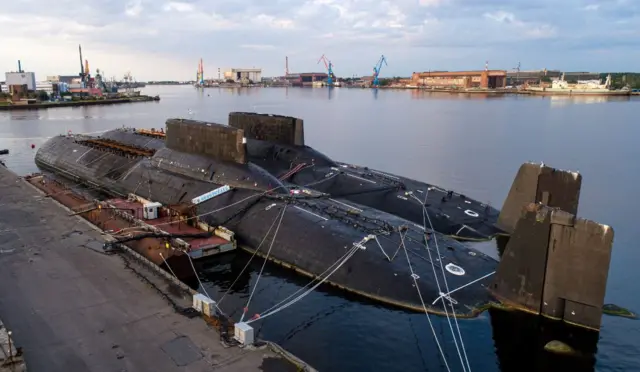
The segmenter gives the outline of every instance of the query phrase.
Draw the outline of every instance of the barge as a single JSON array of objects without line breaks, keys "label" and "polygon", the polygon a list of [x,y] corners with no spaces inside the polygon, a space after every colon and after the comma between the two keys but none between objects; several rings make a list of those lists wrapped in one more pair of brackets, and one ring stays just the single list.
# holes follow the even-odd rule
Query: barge
[{"label": "barge", "polygon": [[194,269],[191,261],[235,250],[237,246],[234,233],[224,227],[197,226],[189,221],[188,213],[183,210],[164,206],[160,203],[147,200],[130,193],[127,198],[112,198],[105,200],[96,200],[73,191],[64,184],[43,174],[33,174],[25,177],[26,181],[72,211],[72,215],[77,215],[103,230],[109,237],[102,248],[103,252],[109,252],[120,244],[124,244],[157,265],[163,267],[181,281],[192,282],[197,274]]},{"label": "barge", "polygon": [[[606,226],[576,218],[581,180],[581,175],[535,164],[524,164],[518,173],[501,212],[469,197],[436,186],[387,173],[334,161],[304,144],[303,121],[296,118],[248,113],[231,113],[229,125],[178,119],[167,119],[166,131],[121,129],[106,132],[100,137],[66,135],[52,138],[39,149],[35,160],[40,167],[120,198],[131,194],[166,205],[190,208],[193,212],[189,219],[208,226],[224,226],[235,232],[239,247],[307,275],[369,298],[411,310],[446,314],[454,310],[459,317],[471,317],[486,309],[496,299],[526,311],[540,313],[592,328],[598,329],[614,231]],[[602,238],[596,246],[584,248],[585,239],[562,240],[567,252],[594,249],[600,254],[565,262],[555,257],[549,247],[569,233],[576,237],[588,234]],[[459,239],[487,239],[498,235],[511,236],[505,250],[509,259],[499,262]],[[586,272],[585,267],[606,274],[589,289],[575,289]],[[575,276],[561,276],[570,284],[548,279],[559,267]],[[528,239],[529,230],[537,228],[538,239]]]}]

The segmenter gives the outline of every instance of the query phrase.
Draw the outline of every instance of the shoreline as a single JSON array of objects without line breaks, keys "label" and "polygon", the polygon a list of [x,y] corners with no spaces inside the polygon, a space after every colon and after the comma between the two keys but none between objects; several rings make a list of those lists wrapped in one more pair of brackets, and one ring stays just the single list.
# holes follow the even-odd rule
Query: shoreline
[{"label": "shoreline", "polygon": [[640,95],[640,92],[636,92],[628,91],[629,92],[614,91],[605,93],[599,92],[570,91],[564,92],[535,91],[527,90],[505,89],[471,89],[467,90],[457,89],[437,89],[423,88],[411,86],[382,86],[377,88],[357,86],[336,86],[332,87],[324,86],[298,86],[276,85],[266,85],[264,86],[245,87],[239,86],[233,87],[213,86],[199,87],[199,89],[208,88],[235,88],[239,89],[244,88],[303,88],[316,89],[320,88],[324,89],[328,88],[343,89],[353,89],[372,90],[376,89],[385,90],[407,90],[416,91],[424,93],[447,93],[452,95],[456,94],[500,96],[506,95],[542,96],[547,97],[553,96],[570,97],[627,97]]},{"label": "shoreline", "polygon": [[144,102],[151,102],[160,100],[159,96],[155,96],[155,97],[143,95],[143,96],[112,99],[91,100],[83,101],[52,102],[45,102],[33,104],[17,105],[0,105],[0,111],[27,110],[45,109],[63,107],[77,107],[84,106],[105,105],[129,103]]}]

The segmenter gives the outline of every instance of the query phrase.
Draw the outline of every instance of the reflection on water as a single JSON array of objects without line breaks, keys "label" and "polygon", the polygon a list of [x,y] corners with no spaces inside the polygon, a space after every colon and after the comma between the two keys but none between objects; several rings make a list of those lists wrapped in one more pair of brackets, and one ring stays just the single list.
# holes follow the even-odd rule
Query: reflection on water
[{"label": "reflection on water", "polygon": [[[562,322],[553,321],[520,312],[497,310],[493,309],[489,311],[498,361],[502,371],[553,371],[590,372],[595,370],[595,355],[599,333],[593,331],[572,327]],[[552,341],[561,341],[574,349],[574,355],[562,355],[549,352],[544,349],[545,345]]]},{"label": "reflection on water", "polygon": [[551,108],[566,106],[572,104],[593,104],[611,102],[623,102],[632,100],[630,96],[549,96]]},{"label": "reflection on water", "polygon": [[504,94],[500,93],[468,92],[457,92],[431,91],[423,89],[410,89],[411,94],[411,98],[416,99],[432,99],[436,98],[441,99],[460,99],[471,100],[476,99],[481,100],[503,98]]}]

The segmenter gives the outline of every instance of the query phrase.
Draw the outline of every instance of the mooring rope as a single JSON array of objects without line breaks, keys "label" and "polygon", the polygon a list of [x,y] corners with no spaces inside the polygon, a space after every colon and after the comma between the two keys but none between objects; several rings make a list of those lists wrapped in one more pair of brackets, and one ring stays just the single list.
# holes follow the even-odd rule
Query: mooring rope
[{"label": "mooring rope", "polygon": [[320,274],[315,277],[308,283],[303,287],[302,287],[278,303],[272,306],[268,309],[262,312],[264,314],[271,312],[274,309],[278,307],[284,303],[288,300],[304,290],[311,285],[316,281],[319,280],[327,273],[336,265],[343,261],[348,255],[350,255],[355,248],[359,248],[354,245],[354,246],[343,255]]},{"label": "mooring rope", "polygon": [[447,293],[441,295],[433,301],[432,305],[434,304],[443,297],[447,297],[451,294],[457,291],[475,283],[484,279],[496,273],[496,271],[493,271],[481,277],[461,286]]},{"label": "mooring rope", "polygon": [[[442,299],[443,308],[453,337],[454,343],[464,371],[470,370],[470,367],[464,344],[457,320],[457,318],[453,304],[451,304],[452,313],[457,330],[457,337],[450,319],[447,308],[447,304],[443,297]],[[440,262],[440,266],[447,293],[449,291],[448,284],[446,279],[446,275],[442,261],[436,234],[429,216],[429,214],[424,204],[412,193],[406,193],[422,204],[422,208],[424,229],[426,233],[426,223],[428,220],[433,235],[436,248],[436,253]],[[428,241],[425,236],[425,242],[431,263],[432,268],[438,291],[439,294],[443,294],[443,292],[439,282],[438,275],[434,266]],[[428,197],[429,189],[428,188],[424,199]],[[457,338],[460,337],[460,346],[458,344]],[[462,353],[459,351],[462,346]]]},{"label": "mooring rope", "polygon": [[186,255],[188,259],[196,277],[200,287],[208,299],[212,301],[213,302],[215,307],[220,313],[224,315],[225,313],[220,309],[218,305],[212,298],[208,293],[205,287],[201,281],[194,264],[188,252],[184,250],[181,251]]},{"label": "mooring rope", "polygon": [[285,309],[294,304],[300,300],[305,297],[323,283],[356,253],[360,249],[364,249],[364,244],[369,240],[374,238],[370,235],[361,240],[360,242],[354,243],[352,248],[348,252],[346,257],[326,276],[319,281],[312,287],[305,292],[280,307],[273,310],[262,315],[257,315],[253,318],[246,323],[249,324],[261,319],[264,319],[281,311]]},{"label": "mooring rope", "polygon": [[217,303],[220,304],[240,278],[245,271],[248,267],[253,259],[257,254],[263,244],[266,240],[279,218],[280,214],[278,213],[275,217],[271,225],[263,238],[256,249],[254,251],[252,255],[236,278],[232,283],[227,290],[223,295]]},{"label": "mooring rope", "polygon": [[402,246],[404,246],[405,255],[407,260],[411,275],[426,316],[427,316],[428,321],[437,346],[446,368],[450,372],[450,369],[443,351],[438,338],[436,334],[426,306],[421,293],[417,279],[418,277],[413,270],[409,256],[405,246],[403,237],[402,232],[399,232],[401,238]]},{"label": "mooring rope", "polygon": [[256,281],[241,315],[240,322],[242,322],[247,311],[254,294],[259,282],[273,246],[283,219],[285,212],[287,208],[287,204],[285,204],[283,209],[280,212],[280,218],[269,247],[264,259],[263,264],[257,277]]},{"label": "mooring rope", "polygon": [[165,264],[171,273],[175,278],[179,280],[179,279],[172,269],[171,268],[164,256],[160,251],[159,253],[160,257],[162,258]]}]

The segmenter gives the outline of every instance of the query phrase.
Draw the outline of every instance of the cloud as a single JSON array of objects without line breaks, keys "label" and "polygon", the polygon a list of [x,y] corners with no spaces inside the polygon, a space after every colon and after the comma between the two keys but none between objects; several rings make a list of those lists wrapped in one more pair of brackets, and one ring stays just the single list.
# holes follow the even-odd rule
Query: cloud
[{"label": "cloud", "polygon": [[546,23],[526,22],[519,19],[512,13],[500,10],[501,11],[489,12],[482,14],[485,18],[501,24],[504,24],[506,28],[504,31],[515,32],[524,37],[538,39],[556,37],[556,28]]},{"label": "cloud", "polygon": [[289,56],[290,71],[318,70],[317,59],[324,53],[334,62],[337,75],[368,74],[382,53],[390,60],[382,74],[406,76],[415,70],[483,68],[485,60],[489,59],[492,68],[511,69],[520,60],[524,68],[546,67],[550,68],[599,70],[618,69],[632,70],[640,47],[640,34],[637,25],[640,20],[640,0],[540,0],[532,1],[508,0],[157,0],[58,0],[54,8],[46,0],[14,0],[3,4],[0,25],[3,31],[3,51],[0,55],[0,69],[14,70],[19,58],[25,67],[36,72],[37,77],[78,71],[77,44],[83,44],[83,56],[93,65],[119,77],[129,71],[140,80],[157,79],[193,79],[200,58],[204,58],[205,72],[228,66],[261,66],[265,75],[281,74],[285,56]]},{"label": "cloud", "polygon": [[275,48],[275,46],[266,44],[244,44],[240,45],[241,48],[257,50],[270,50]]},{"label": "cloud", "polygon": [[169,12],[173,11],[185,13],[186,12],[192,12],[194,11],[194,7],[192,4],[188,3],[174,1],[170,1],[163,6],[163,10]]},{"label": "cloud", "polygon": [[125,14],[130,17],[138,17],[143,10],[142,1],[140,0],[130,0],[125,6]]}]

